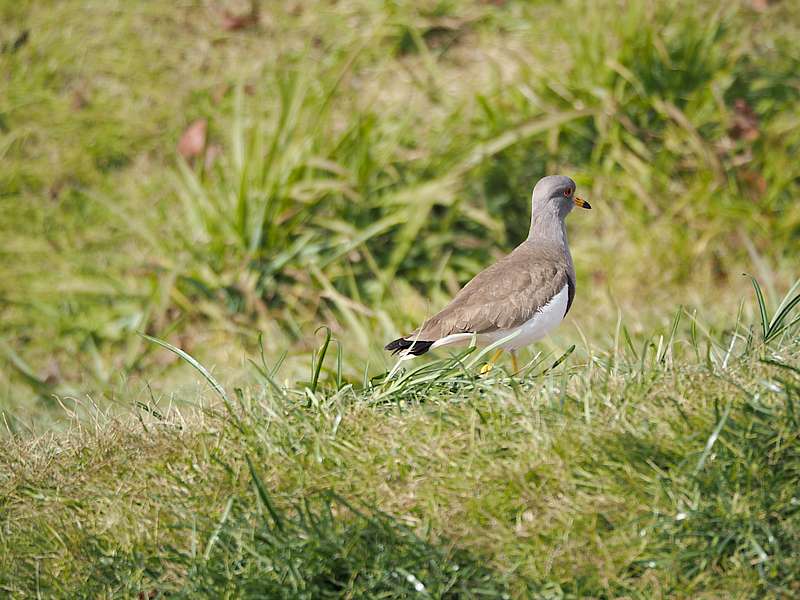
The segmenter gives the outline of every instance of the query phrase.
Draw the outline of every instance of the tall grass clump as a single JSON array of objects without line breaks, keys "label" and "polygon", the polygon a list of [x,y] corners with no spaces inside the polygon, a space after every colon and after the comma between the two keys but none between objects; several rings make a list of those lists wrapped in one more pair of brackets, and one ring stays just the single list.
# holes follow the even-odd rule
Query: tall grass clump
[{"label": "tall grass clump", "polygon": [[[237,92],[228,150],[208,169],[181,164],[177,189],[181,202],[180,229],[169,241],[172,254],[185,257],[176,266],[182,287],[211,295],[221,293],[234,311],[244,310],[245,295],[271,308],[292,308],[301,314],[304,305],[313,313],[318,307],[317,291],[330,280],[347,296],[358,293],[347,282],[385,282],[387,265],[396,268],[401,259],[386,251],[385,241],[389,231],[416,221],[419,206],[406,204],[417,177],[402,154],[409,151],[403,133],[366,108],[350,121],[343,121],[343,110],[339,83],[346,71],[335,77],[323,72],[313,77],[299,70],[277,74],[266,89],[280,92],[264,108],[256,110],[257,102]],[[448,195],[438,199],[437,189],[421,190],[415,201],[452,202]]]}]

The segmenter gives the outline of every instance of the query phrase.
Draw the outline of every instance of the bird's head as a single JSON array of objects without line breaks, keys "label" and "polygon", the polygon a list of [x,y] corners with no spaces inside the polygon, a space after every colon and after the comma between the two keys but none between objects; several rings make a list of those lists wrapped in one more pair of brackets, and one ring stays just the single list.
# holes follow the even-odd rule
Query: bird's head
[{"label": "bird's head", "polygon": [[532,201],[532,209],[534,214],[539,211],[554,211],[563,219],[575,205],[590,210],[590,205],[587,201],[575,196],[576,186],[575,182],[569,177],[560,175],[545,176],[538,181],[533,190]]}]

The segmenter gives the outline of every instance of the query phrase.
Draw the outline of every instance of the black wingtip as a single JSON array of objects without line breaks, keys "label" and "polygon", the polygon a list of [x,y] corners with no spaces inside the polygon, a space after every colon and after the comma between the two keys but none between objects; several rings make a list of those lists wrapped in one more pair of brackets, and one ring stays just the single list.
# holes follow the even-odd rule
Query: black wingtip
[{"label": "black wingtip", "polygon": [[434,342],[432,341],[412,340],[408,340],[404,338],[398,338],[385,346],[385,350],[391,351],[393,355],[405,350],[409,353],[416,356],[426,353],[430,349]]}]

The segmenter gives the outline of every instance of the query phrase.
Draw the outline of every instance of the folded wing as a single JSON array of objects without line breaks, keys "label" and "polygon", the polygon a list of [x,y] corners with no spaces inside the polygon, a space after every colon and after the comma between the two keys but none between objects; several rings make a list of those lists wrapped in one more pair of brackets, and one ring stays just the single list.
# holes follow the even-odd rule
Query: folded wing
[{"label": "folded wing", "polygon": [[563,251],[545,244],[529,245],[523,244],[510,254],[480,273],[469,282],[444,309],[424,322],[422,326],[404,338],[408,340],[434,341],[455,333],[485,333],[517,327],[528,321],[560,291],[566,284],[569,288],[568,312],[574,296],[574,283],[571,270]]}]

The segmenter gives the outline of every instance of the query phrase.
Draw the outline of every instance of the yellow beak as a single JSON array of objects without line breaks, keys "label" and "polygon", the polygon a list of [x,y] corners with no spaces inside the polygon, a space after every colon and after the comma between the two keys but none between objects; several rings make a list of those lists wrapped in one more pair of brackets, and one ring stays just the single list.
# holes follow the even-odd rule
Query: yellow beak
[{"label": "yellow beak", "polygon": [[591,207],[590,203],[583,199],[576,196],[575,198],[574,196],[574,204],[579,207],[586,209],[591,209]]}]

